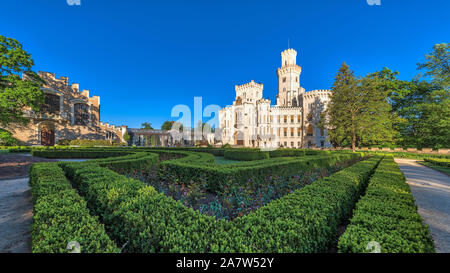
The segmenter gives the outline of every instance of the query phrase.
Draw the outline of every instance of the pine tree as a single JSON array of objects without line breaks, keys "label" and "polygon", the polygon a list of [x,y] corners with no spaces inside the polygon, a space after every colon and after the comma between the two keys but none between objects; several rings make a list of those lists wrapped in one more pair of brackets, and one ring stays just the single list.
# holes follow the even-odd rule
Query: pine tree
[{"label": "pine tree", "polygon": [[371,145],[388,143],[392,142],[395,132],[392,128],[392,118],[390,113],[391,107],[388,102],[387,95],[388,91],[382,88],[382,80],[375,74],[371,74],[361,79],[356,77],[347,64],[343,63],[336,76],[332,89],[332,96],[327,111],[327,126],[329,130],[330,139],[333,144],[341,145],[350,142],[353,152],[358,144]]}]

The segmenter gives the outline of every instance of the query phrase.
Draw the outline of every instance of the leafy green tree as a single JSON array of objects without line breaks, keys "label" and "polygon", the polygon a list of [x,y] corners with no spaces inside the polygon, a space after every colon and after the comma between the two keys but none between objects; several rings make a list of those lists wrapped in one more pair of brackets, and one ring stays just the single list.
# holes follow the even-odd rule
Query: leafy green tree
[{"label": "leafy green tree", "polygon": [[154,129],[152,126],[152,124],[148,122],[145,122],[141,124],[141,128],[144,129]]},{"label": "leafy green tree", "polygon": [[123,136],[123,138],[128,144],[130,140],[130,134],[129,136],[128,132],[125,132]]},{"label": "leafy green tree", "polygon": [[[370,74],[361,79],[356,77],[347,64],[343,63],[336,76],[332,89],[332,95],[326,112],[327,116],[325,123],[327,128],[329,128],[329,136],[332,144],[338,146],[350,144],[354,152],[357,145],[371,145],[392,142],[393,137],[391,116],[390,113],[391,107],[388,102],[387,97],[387,91],[382,88],[382,82],[376,74]],[[319,126],[325,122],[322,117]]]},{"label": "leafy green tree", "polygon": [[425,73],[416,77],[410,81],[404,81],[397,79],[398,72],[393,72],[385,68],[378,73],[384,80],[384,87],[389,90],[388,98],[392,106],[393,122],[393,128],[399,132],[399,136],[396,136],[396,144],[407,147],[432,147],[436,148],[449,147],[450,137],[449,92],[448,88],[449,76],[449,67],[448,63],[449,55],[449,48],[447,44],[439,44],[434,46],[432,53],[426,55],[424,64],[418,64],[418,69],[426,69]]},{"label": "leafy green tree", "polygon": [[450,76],[449,51],[450,45],[446,43],[443,43],[434,45],[433,51],[425,56],[426,61],[423,63],[418,63],[418,69],[424,69],[428,70],[424,74],[424,76],[428,76],[432,78],[432,83],[438,85],[444,89],[448,90],[450,83]]},{"label": "leafy green tree", "polygon": [[0,128],[0,145],[5,146],[15,146],[19,144],[19,141],[13,137],[13,136],[9,131]]},{"label": "leafy green tree", "polygon": [[166,130],[168,131],[172,129],[172,125],[174,124],[174,121],[166,121],[162,124],[161,129],[162,130]]},{"label": "leafy green tree", "polygon": [[[27,124],[29,119],[24,116],[24,109],[29,107],[34,111],[39,111],[45,97],[40,89],[43,82],[36,73],[31,70],[34,64],[30,54],[23,50],[21,44],[15,39],[5,37],[0,35],[0,125],[5,127],[11,123]],[[24,75],[24,80],[19,76],[22,74]]]}]

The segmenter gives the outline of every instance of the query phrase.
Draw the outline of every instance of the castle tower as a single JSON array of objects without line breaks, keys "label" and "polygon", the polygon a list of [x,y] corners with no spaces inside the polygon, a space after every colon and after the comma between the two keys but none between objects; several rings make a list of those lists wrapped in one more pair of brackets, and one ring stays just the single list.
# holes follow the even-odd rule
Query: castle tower
[{"label": "castle tower", "polygon": [[299,106],[299,101],[300,81],[301,67],[296,64],[297,52],[293,49],[287,49],[281,53],[281,67],[277,69],[277,74],[279,82],[278,87],[277,106]]}]

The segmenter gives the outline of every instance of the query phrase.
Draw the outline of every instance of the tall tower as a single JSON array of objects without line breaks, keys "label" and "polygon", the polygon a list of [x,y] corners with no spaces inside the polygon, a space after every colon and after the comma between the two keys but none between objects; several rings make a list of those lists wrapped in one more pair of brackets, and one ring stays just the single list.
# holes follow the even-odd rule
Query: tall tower
[{"label": "tall tower", "polygon": [[281,67],[277,69],[277,74],[279,82],[278,87],[277,106],[298,106],[299,104],[300,78],[301,71],[301,67],[296,64],[297,52],[293,49],[287,49],[281,53]]}]

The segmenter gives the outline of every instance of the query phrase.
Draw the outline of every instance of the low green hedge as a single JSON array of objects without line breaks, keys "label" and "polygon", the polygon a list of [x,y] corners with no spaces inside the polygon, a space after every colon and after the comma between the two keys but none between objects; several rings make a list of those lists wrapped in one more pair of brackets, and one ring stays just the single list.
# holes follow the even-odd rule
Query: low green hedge
[{"label": "low green hedge", "polygon": [[269,158],[269,153],[268,151],[254,150],[241,150],[237,149],[235,150],[227,150],[224,152],[224,156],[226,159],[244,161],[249,161],[267,159]]},{"label": "low green hedge", "polygon": [[34,156],[48,158],[100,158],[120,156],[131,154],[132,152],[123,151],[117,150],[94,150],[72,149],[54,150],[34,150],[30,153]]},{"label": "low green hedge", "polygon": [[354,205],[365,188],[370,176],[380,160],[379,156],[357,163],[326,178],[317,181],[284,197],[274,201],[250,214],[233,220],[237,227],[243,231],[243,235],[239,240],[245,245],[250,246],[252,252],[299,252],[303,253],[312,252],[325,252],[337,237],[339,224],[349,216]]},{"label": "low green hedge", "polygon": [[367,247],[369,243],[373,241],[379,243],[381,252],[388,253],[413,253],[434,252],[433,241],[429,233],[428,227],[423,225],[421,216],[418,213],[414,200],[404,176],[395,162],[392,157],[386,157],[380,164],[376,171],[370,180],[366,193],[357,204],[353,214],[350,224],[344,234],[340,237],[338,247],[339,252],[349,252],[353,253],[362,252],[369,252],[373,251]]},{"label": "low green hedge", "polygon": [[442,158],[424,158],[424,161],[440,166],[450,168],[450,159]]},{"label": "low green hedge", "polygon": [[85,198],[91,211],[101,217],[111,237],[121,245],[125,245],[125,252],[176,252],[180,253],[229,252],[321,252],[336,236],[337,225],[350,211],[379,159],[373,158],[354,165],[271,203],[246,216],[237,218],[233,221],[218,220],[195,211],[170,198],[139,181],[127,178],[112,171],[94,164],[63,164],[63,168],[76,187]]},{"label": "low green hedge", "polygon": [[335,154],[324,156],[313,156],[294,158],[279,158],[251,161],[247,163],[221,165],[188,163],[177,160],[168,160],[160,163],[160,167],[163,172],[167,172],[176,177],[181,181],[185,183],[195,183],[195,181],[206,181],[207,185],[207,189],[213,192],[220,191],[223,187],[238,186],[251,181],[255,183],[271,175],[287,176],[292,175],[300,171],[315,168],[326,167],[334,165],[338,162],[359,158],[362,155],[358,153],[343,153],[341,154]]},{"label": "low green hedge", "polygon": [[32,252],[36,253],[67,253],[73,250],[67,248],[69,242],[78,242],[80,246],[80,252],[85,253],[97,253],[104,252],[111,253],[120,251],[110,239],[106,233],[103,225],[98,222],[98,218],[90,215],[85,202],[71,186],[62,169],[56,163],[39,163],[32,165],[30,172],[30,182],[33,204],[33,219],[31,228],[32,242]]}]

